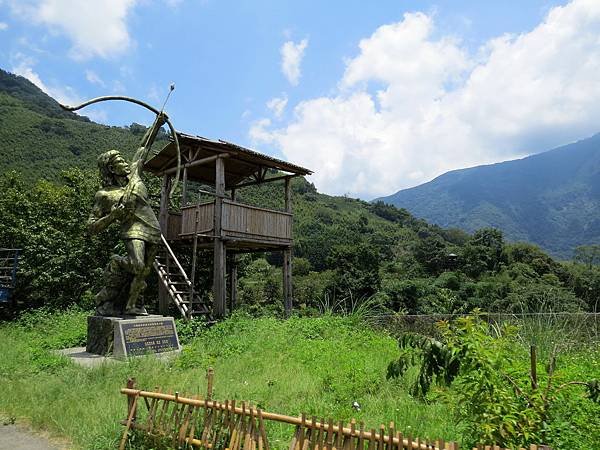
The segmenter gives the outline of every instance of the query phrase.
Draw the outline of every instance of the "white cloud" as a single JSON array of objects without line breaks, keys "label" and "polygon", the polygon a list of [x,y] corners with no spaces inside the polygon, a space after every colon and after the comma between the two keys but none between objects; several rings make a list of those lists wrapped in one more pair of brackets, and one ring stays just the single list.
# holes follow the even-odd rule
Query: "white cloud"
[{"label": "white cloud", "polygon": [[294,43],[293,41],[288,41],[284,43],[280,50],[282,58],[281,65],[281,70],[291,85],[295,86],[298,85],[301,74],[300,66],[306,49],[308,45],[308,39],[304,39],[298,43]]},{"label": "white cloud", "polygon": [[271,132],[266,129],[271,125],[271,120],[267,118],[264,118],[254,122],[251,126],[249,134],[252,141],[255,142],[273,142],[273,136]]},{"label": "white cloud", "polygon": [[119,80],[114,80],[112,84],[112,91],[116,94],[121,94],[125,92],[126,92],[126,88],[124,84]]},{"label": "white cloud", "polygon": [[251,139],[276,145],[288,159],[316,170],[313,179],[319,189],[329,193],[348,193],[368,198],[383,195],[424,182],[448,170],[508,159],[543,150],[590,135],[600,130],[597,119],[600,114],[600,85],[597,81],[600,65],[600,4],[593,0],[576,0],[565,6],[553,8],[539,25],[528,33],[501,36],[488,42],[475,54],[470,54],[455,36],[437,36],[432,18],[422,13],[406,14],[402,21],[380,27],[369,37],[360,42],[358,55],[348,61],[336,92],[331,96],[305,100],[295,106],[293,119],[285,126],[277,128],[269,121],[256,121],[250,131]]},{"label": "white cloud", "polygon": [[105,109],[99,108],[93,106],[85,110],[84,114],[91,120],[98,123],[108,124],[108,114]]},{"label": "white cloud", "polygon": [[92,4],[86,1],[74,0],[12,0],[11,5],[13,12],[24,19],[40,25],[47,25],[53,33],[66,35],[71,42],[70,56],[78,60],[86,59],[96,56],[107,58],[124,53],[132,46],[132,40],[128,32],[126,21],[128,13],[135,4],[137,0],[96,0]]},{"label": "white cloud", "polygon": [[72,87],[68,86],[64,86],[48,85],[42,81],[38,73],[34,71],[35,60],[22,54],[17,54],[12,57],[17,63],[12,67],[11,72],[26,78],[43,91],[62,104],[69,105],[74,105],[81,102],[80,98]]},{"label": "white cloud", "polygon": [[159,91],[156,85],[152,83],[146,97],[156,103],[160,102],[160,96]]},{"label": "white cloud", "polygon": [[93,71],[89,69],[88,68],[85,72],[86,77],[87,81],[93,84],[101,86],[101,87],[105,87],[105,84],[103,80]]},{"label": "white cloud", "polygon": [[267,108],[272,111],[276,118],[281,118],[288,102],[288,98],[285,93],[280,97],[275,97],[269,100],[266,104]]},{"label": "white cloud", "polygon": [[8,29],[8,24],[5,22],[0,22],[0,31],[3,31]]}]

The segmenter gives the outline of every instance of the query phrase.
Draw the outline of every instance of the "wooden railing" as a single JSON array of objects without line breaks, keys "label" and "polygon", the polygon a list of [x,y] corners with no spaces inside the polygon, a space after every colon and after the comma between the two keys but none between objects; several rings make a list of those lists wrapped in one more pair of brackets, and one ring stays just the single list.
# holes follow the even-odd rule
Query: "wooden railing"
[{"label": "wooden railing", "polygon": [[[292,243],[292,214],[243,204],[229,200],[224,199],[221,223],[224,237],[242,240],[254,240],[285,244]],[[181,219],[179,223],[180,229],[179,235],[183,237],[196,234],[211,237],[214,229],[214,201],[182,208]],[[175,216],[169,215],[169,233],[176,227],[176,218],[171,226],[171,219]]]}]

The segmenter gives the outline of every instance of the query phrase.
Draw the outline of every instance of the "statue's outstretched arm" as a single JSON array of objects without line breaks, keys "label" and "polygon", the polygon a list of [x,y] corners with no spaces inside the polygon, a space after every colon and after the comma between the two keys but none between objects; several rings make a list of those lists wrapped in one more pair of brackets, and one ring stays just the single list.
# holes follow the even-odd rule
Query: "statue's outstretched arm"
[{"label": "statue's outstretched arm", "polygon": [[143,166],[146,161],[149,152],[161,127],[165,124],[168,118],[163,112],[157,115],[156,119],[151,127],[147,131],[141,141],[140,146],[134,155],[131,164],[132,172],[140,177]]}]

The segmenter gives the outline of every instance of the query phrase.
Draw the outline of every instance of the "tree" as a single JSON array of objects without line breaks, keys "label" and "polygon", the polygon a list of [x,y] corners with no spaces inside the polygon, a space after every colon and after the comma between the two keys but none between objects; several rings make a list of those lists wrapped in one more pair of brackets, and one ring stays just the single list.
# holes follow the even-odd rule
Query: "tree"
[{"label": "tree", "polygon": [[63,307],[80,301],[85,291],[98,289],[102,283],[102,270],[115,246],[119,243],[117,230],[111,228],[95,238],[88,235],[86,225],[90,207],[98,184],[96,174],[74,169],[62,173],[62,184],[39,180],[33,188],[27,188],[23,177],[13,172],[0,177],[0,190],[3,194],[0,198],[0,245],[23,249],[15,297],[27,305],[36,306],[50,305]]},{"label": "tree", "polygon": [[432,234],[420,240],[415,247],[415,257],[417,260],[430,274],[437,275],[444,269],[447,256],[446,245],[440,237]]},{"label": "tree", "polygon": [[574,253],[574,260],[582,264],[586,264],[589,269],[600,262],[600,245],[585,245],[576,247]]},{"label": "tree", "polygon": [[463,269],[466,273],[473,277],[478,277],[486,271],[497,271],[500,265],[503,247],[504,245],[502,232],[496,229],[490,228],[483,228],[474,233],[472,237],[463,248],[461,258]]}]

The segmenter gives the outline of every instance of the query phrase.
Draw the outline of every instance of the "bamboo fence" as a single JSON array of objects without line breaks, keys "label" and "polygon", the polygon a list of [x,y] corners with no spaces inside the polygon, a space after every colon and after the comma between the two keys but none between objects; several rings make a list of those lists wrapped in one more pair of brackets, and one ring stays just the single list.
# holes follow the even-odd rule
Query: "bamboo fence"
[{"label": "bamboo fence", "polygon": [[[387,426],[382,425],[377,429],[366,429],[363,422],[358,423],[353,419],[347,426],[341,421],[313,417],[307,418],[305,414],[295,417],[264,411],[248,403],[231,400],[220,402],[212,400],[213,371],[209,368],[207,393],[206,398],[180,396],[178,392],[164,394],[158,387],[153,391],[144,391],[135,388],[135,379],[130,379],[121,393],[127,396],[127,419],[121,422],[125,427],[119,449],[125,450],[130,429],[136,430],[156,439],[169,441],[172,448],[192,448],[222,450],[270,450],[264,422],[272,421],[296,426],[289,445],[289,450],[457,450],[460,444],[439,439],[432,441],[406,435],[396,429],[393,421]],[[480,445],[472,450],[508,450],[496,445]],[[531,445],[528,450],[552,450],[546,446]],[[145,406],[145,412],[139,405],[141,400]]]}]

